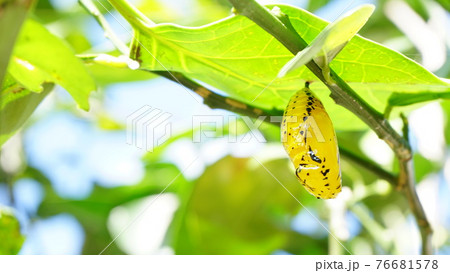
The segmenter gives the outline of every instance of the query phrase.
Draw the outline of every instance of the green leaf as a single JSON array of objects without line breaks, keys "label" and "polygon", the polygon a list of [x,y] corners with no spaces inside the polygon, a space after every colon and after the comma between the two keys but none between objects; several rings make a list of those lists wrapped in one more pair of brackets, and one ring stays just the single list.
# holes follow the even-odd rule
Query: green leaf
[{"label": "green leaf", "polygon": [[311,1],[313,0],[309,1],[308,0],[308,5],[306,9],[309,11],[314,12],[314,11],[319,9],[327,5],[330,1],[331,0],[317,0]]},{"label": "green leaf", "polygon": [[40,93],[31,92],[21,85],[17,83],[13,77],[8,74],[5,78],[2,90],[0,92],[0,146],[4,144],[25,122],[31,115],[39,104],[52,89],[52,84],[46,84],[44,87],[44,91]]},{"label": "green leaf", "polygon": [[[207,168],[201,177],[191,185],[187,185],[184,193],[180,192],[179,196],[186,198],[175,217],[173,225],[173,246],[176,254],[269,254],[276,249],[281,249],[288,244],[288,232],[291,219],[299,210],[301,206],[259,163],[252,159],[226,157]],[[316,201],[313,197],[306,197],[307,193],[301,190],[300,186],[293,172],[286,172],[288,161],[284,160],[275,160],[264,163],[265,167],[271,171],[286,187],[294,196],[299,196],[304,205]]]},{"label": "green leaf", "polygon": [[441,164],[437,164],[418,153],[414,153],[413,157],[415,169],[415,179],[416,183],[420,182],[428,175],[435,172],[439,172],[442,167],[442,165]]},{"label": "green leaf", "polygon": [[389,104],[392,106],[404,106],[417,103],[433,100],[440,99],[450,99],[450,92],[435,93],[431,92],[423,92],[411,94],[405,93],[400,93],[394,92],[389,98]]},{"label": "green leaf", "polygon": [[446,100],[448,101],[442,101],[441,104],[443,110],[445,114],[444,130],[445,142],[445,143],[450,144],[450,100]]},{"label": "green leaf", "polygon": [[27,20],[19,36],[9,65],[8,72],[21,84],[29,90],[35,92],[42,92],[43,88],[42,84],[48,82],[57,83],[67,90],[75,100],[80,108],[87,110],[89,109],[88,99],[89,95],[95,88],[95,84],[82,62],[76,58],[73,51],[62,41],[57,37],[52,34],[43,26],[37,22],[32,20]]},{"label": "green leaf", "polygon": [[348,12],[330,24],[326,26],[324,30],[318,35],[308,47],[301,51],[284,66],[283,67],[278,74],[278,77],[283,77],[288,73],[293,70],[304,65],[314,59],[322,69],[323,68],[327,67],[334,58],[356,34],[364,25],[375,9],[374,5],[366,4],[352,10]]},{"label": "green leaf", "polygon": [[24,238],[20,231],[20,226],[19,222],[14,215],[14,214],[10,208],[0,206],[0,255],[16,255],[20,250],[24,241]]},{"label": "green leaf", "polygon": [[2,85],[3,79],[5,76],[10,57],[12,51],[19,31],[22,24],[26,17],[28,10],[33,2],[33,0],[20,1],[2,0],[0,2],[0,71],[0,86]]},{"label": "green leaf", "polygon": [[445,9],[450,12],[450,2],[449,2],[446,0],[437,0],[438,3]]},{"label": "green leaf", "polygon": [[[311,87],[322,101],[330,115],[336,129],[358,129],[367,128],[361,121],[348,111],[334,103],[329,97],[329,91],[310,71],[303,67],[281,79],[276,79],[279,69],[294,56],[274,38],[244,16],[233,16],[212,24],[197,28],[190,28],[169,24],[162,24],[137,31],[131,51],[131,57],[139,62],[143,70],[171,70],[181,72],[190,77],[201,81],[226,92],[230,95],[247,103],[266,108],[284,109],[289,98],[304,85],[305,80],[314,81]],[[427,92],[450,92],[450,86],[415,62],[397,52],[356,35],[331,63],[331,68],[356,90],[360,96],[381,112],[386,108],[389,96],[394,92],[404,93]],[[327,22],[306,11],[290,6],[277,5],[283,13],[287,14],[297,32],[309,43],[326,27]]]}]

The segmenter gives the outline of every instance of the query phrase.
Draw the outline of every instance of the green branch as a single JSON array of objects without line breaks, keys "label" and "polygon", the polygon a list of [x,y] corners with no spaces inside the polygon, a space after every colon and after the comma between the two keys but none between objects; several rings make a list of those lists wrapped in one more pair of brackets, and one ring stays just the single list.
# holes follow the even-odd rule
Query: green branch
[{"label": "green branch", "polygon": [[105,37],[109,39],[118,50],[124,55],[128,56],[129,54],[129,49],[127,45],[119,39],[112,29],[109,24],[105,18],[94,3],[90,0],[78,0],[79,4],[89,13],[94,17],[97,22],[104,31],[104,33]]},{"label": "green branch", "polygon": [[351,206],[350,205],[349,210],[351,211],[356,215],[359,220],[361,224],[374,239],[375,242],[380,245],[383,250],[388,253],[392,250],[393,246],[393,242],[389,236],[389,234],[382,225],[375,221],[373,217],[371,216],[371,212],[362,204],[355,204]]},{"label": "green branch", "polygon": [[[208,106],[212,109],[221,109],[230,111],[244,116],[248,116],[253,118],[257,118],[263,116],[269,117],[270,116],[282,116],[284,111],[274,110],[270,110],[254,107],[238,100],[223,96],[218,94],[186,77],[182,74],[177,72],[159,71],[153,71],[151,72],[166,78],[183,86],[194,92],[199,95],[203,98],[203,103]],[[265,121],[269,122],[269,118],[266,118]]]},{"label": "green branch", "polygon": [[[415,189],[415,181],[413,161],[409,160],[410,161],[400,161],[400,172],[399,177],[398,188],[404,191],[406,196],[408,200],[409,205],[417,222],[421,234],[422,244],[422,254],[432,254],[432,230],[430,225],[428,221],[424,210],[421,204]],[[402,112],[401,116],[404,125],[402,130],[405,139],[409,141],[409,122]]]},{"label": "green branch", "polygon": [[152,21],[136,8],[130,4],[127,0],[108,0],[113,6],[127,21],[129,23],[135,28],[144,31],[149,27],[156,24]]},{"label": "green branch", "polygon": [[396,187],[398,183],[398,177],[391,173],[385,170],[372,161],[361,157],[349,150],[341,146],[339,146],[339,151],[340,155],[356,164],[365,169],[371,172],[380,178],[385,180],[391,184],[392,186]]}]

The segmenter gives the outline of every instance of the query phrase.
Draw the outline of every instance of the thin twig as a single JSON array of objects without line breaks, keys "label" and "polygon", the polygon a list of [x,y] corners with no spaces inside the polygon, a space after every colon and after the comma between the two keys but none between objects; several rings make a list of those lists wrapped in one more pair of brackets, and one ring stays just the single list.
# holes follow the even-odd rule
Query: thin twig
[{"label": "thin twig", "polygon": [[123,41],[119,38],[117,36],[105,18],[94,3],[90,0],[78,0],[79,4],[90,14],[93,16],[100,26],[104,31],[104,33],[105,37],[109,39],[118,50],[124,55],[128,56],[129,53],[129,49]]},{"label": "thin twig", "polygon": [[[254,107],[238,100],[220,95],[206,88],[181,74],[176,72],[156,71],[151,72],[164,77],[172,81],[180,84],[199,95],[203,98],[203,103],[213,109],[222,109],[237,113],[244,116],[248,116],[253,118],[257,118],[263,116],[269,117],[270,116],[282,116],[284,112],[276,109],[270,110]],[[269,119],[267,118],[264,120],[269,121]]]},{"label": "thin twig", "polygon": [[[424,210],[418,197],[415,186],[415,176],[413,164],[412,160],[407,161],[400,161],[400,170],[398,188],[404,191],[407,198],[412,211],[420,230],[422,242],[422,247],[421,254],[432,254],[432,229],[427,218]],[[402,112],[401,116],[404,125],[403,130],[404,138],[409,140],[409,124],[407,119]]]},{"label": "thin twig", "polygon": [[354,213],[357,217],[361,224],[373,238],[376,243],[387,253],[391,253],[393,246],[393,242],[389,232],[386,231],[384,227],[380,224],[372,217],[371,212],[363,203],[353,204],[353,205],[349,206],[349,210]]},{"label": "thin twig", "polygon": [[146,29],[151,26],[156,24],[152,21],[136,8],[132,5],[126,0],[108,0],[119,13],[135,28],[142,30]]},{"label": "thin twig", "polygon": [[424,210],[418,197],[417,193],[415,189],[414,174],[413,164],[412,160],[407,162],[400,162],[400,173],[404,173],[404,175],[407,179],[405,187],[403,189],[408,200],[411,209],[418,225],[421,234],[422,248],[421,253],[424,255],[428,255],[433,253],[432,248],[432,229],[426,217]]},{"label": "thin twig", "polygon": [[371,172],[380,178],[385,180],[395,187],[397,186],[398,182],[398,177],[395,175],[385,170],[372,161],[361,157],[357,155],[351,151],[346,148],[339,146],[339,151],[340,155],[356,164],[365,169]]}]

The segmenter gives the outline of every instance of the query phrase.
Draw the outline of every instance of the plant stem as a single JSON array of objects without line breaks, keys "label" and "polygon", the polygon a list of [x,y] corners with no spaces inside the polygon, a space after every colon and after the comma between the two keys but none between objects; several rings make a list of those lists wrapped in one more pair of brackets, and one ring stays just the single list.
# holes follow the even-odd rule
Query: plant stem
[{"label": "plant stem", "polygon": [[398,185],[398,177],[391,173],[383,169],[375,163],[373,161],[363,158],[359,156],[347,149],[341,146],[339,146],[339,151],[340,155],[349,160],[371,172],[380,178],[385,180],[395,187]]},{"label": "plant stem", "polygon": [[418,225],[420,231],[422,244],[421,254],[426,255],[432,254],[432,229],[426,217],[426,215],[417,194],[415,187],[413,162],[409,161],[407,162],[400,162],[400,177],[403,177],[405,180],[402,188],[408,200],[409,205],[415,218]]},{"label": "plant stem", "polygon": [[127,21],[129,23],[134,27],[132,28],[136,28],[140,30],[147,30],[147,28],[153,25],[155,25],[156,24],[152,21],[136,8],[132,5],[126,0],[108,0],[114,7]]},{"label": "plant stem", "polygon": [[[164,77],[172,81],[180,84],[199,95],[204,99],[203,103],[213,109],[222,109],[237,113],[244,116],[248,116],[254,118],[258,118],[262,116],[282,116],[284,111],[274,110],[270,110],[257,108],[240,101],[227,97],[219,95],[186,77],[182,74],[177,72],[159,71],[153,71],[151,72]],[[269,118],[266,118],[265,121],[269,122]]]},{"label": "plant stem", "polygon": [[357,217],[361,223],[361,224],[380,246],[387,253],[392,250],[392,246],[393,244],[391,238],[389,238],[389,232],[386,231],[384,227],[374,220],[375,219],[371,216],[371,212],[362,204],[354,204],[348,208],[353,212]]},{"label": "plant stem", "polygon": [[129,49],[127,45],[120,40],[114,32],[109,24],[105,18],[94,3],[90,0],[78,0],[79,4],[89,13],[93,16],[100,26],[104,31],[104,33],[105,37],[109,39],[118,50],[124,55],[128,56],[129,54]]},{"label": "plant stem", "polygon": [[[408,161],[400,161],[400,170],[398,188],[404,191],[409,203],[409,205],[411,208],[420,230],[422,242],[422,247],[421,254],[432,254],[432,230],[430,225],[428,221],[424,210],[421,204],[415,189],[415,178],[413,162],[412,159]],[[407,119],[402,112],[401,116],[404,125],[403,128],[403,134],[405,139],[409,142],[409,124]]]}]

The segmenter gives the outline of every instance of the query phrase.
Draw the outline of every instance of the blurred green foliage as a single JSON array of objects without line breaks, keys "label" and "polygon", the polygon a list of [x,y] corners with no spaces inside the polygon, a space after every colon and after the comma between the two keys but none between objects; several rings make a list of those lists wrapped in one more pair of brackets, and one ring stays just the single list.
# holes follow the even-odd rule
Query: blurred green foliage
[{"label": "blurred green foliage", "polygon": [[[199,179],[179,195],[187,199],[183,201],[177,216],[181,219],[173,226],[174,236],[173,243],[175,252],[179,254],[270,254],[275,249],[282,249],[289,241],[291,217],[299,211],[299,205],[295,199],[286,197],[286,190],[273,180],[272,176],[268,175],[267,171],[253,160],[226,157],[208,168]],[[297,181],[291,174],[284,172],[285,160],[269,161],[264,164],[276,177],[285,183],[287,188],[296,196],[301,196]]]},{"label": "blurred green foliage", "polygon": [[10,209],[6,207],[0,206],[0,255],[13,255],[17,254],[20,250],[25,239],[23,235],[21,234],[19,221],[18,221],[13,213]]}]

